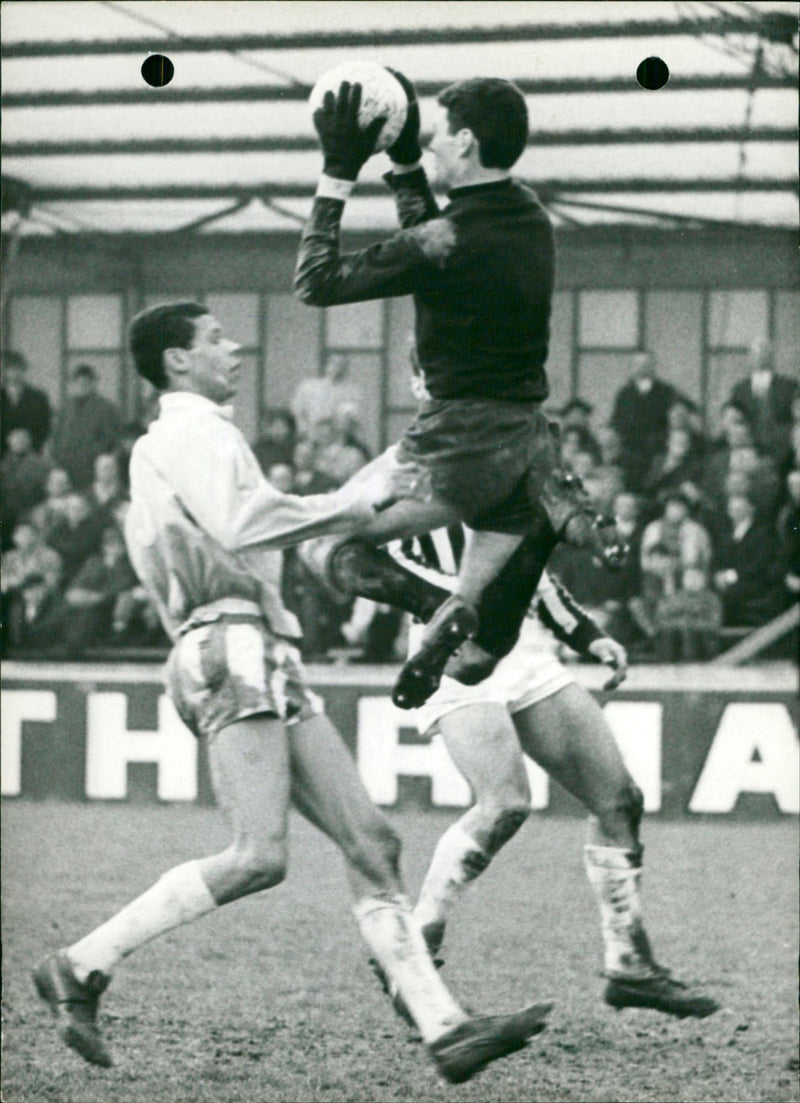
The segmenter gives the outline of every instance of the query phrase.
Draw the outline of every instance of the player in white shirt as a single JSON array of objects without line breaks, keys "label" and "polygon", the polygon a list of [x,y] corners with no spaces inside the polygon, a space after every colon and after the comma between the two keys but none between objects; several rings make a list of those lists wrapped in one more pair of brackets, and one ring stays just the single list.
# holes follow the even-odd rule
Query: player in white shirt
[{"label": "player in white shirt", "polygon": [[[681,1017],[704,1017],[716,1011],[718,1004],[677,981],[654,961],[641,915],[640,888],[643,849],[639,835],[644,799],[625,766],[601,708],[557,658],[554,636],[577,651],[615,669],[606,689],[614,688],[626,677],[627,657],[623,646],[603,633],[560,584],[544,572],[515,647],[479,685],[465,685],[446,675],[438,691],[415,714],[421,735],[440,734],[454,762],[471,786],[476,802],[440,839],[413,913],[434,956],[439,953],[450,911],[465,887],[478,876],[530,815],[530,790],[522,756],[527,755],[582,803],[590,814],[589,840],[583,852],[586,872],[599,906],[604,944],[605,1001],[615,1007],[648,1007]],[[405,564],[429,573],[445,584],[449,573],[455,573],[464,537],[456,527],[405,543],[399,555]],[[455,674],[455,663],[478,660],[476,643],[467,641],[445,669]],[[412,652],[422,627],[414,625],[408,644]],[[395,1005],[402,1015],[402,1002],[395,999]]]},{"label": "player in white shirt", "polygon": [[408,1006],[440,1074],[452,1082],[465,1080],[491,1061],[523,1047],[543,1026],[550,1004],[537,1004],[513,1016],[473,1017],[458,1005],[439,977],[415,922],[399,874],[399,840],[371,802],[347,750],[307,684],[295,645],[299,626],[280,602],[281,548],[321,533],[359,531],[383,494],[366,480],[334,494],[305,497],[285,496],[266,482],[227,405],[237,392],[239,345],[224,337],[216,319],[199,303],[169,303],[143,312],[131,324],[130,339],[136,369],[161,392],[159,417],[134,448],[131,464],[131,505],[125,524],[131,561],[157,607],[174,644],[167,667],[167,687],[180,716],[195,736],[205,739],[216,798],[231,822],[232,842],[222,853],[178,865],[96,930],[44,960],[33,972],[38,992],[56,1015],[62,1039],[91,1063],[106,1067],[112,1062],[96,1023],[99,999],[119,962],[151,939],[244,896],[277,885],[285,874],[287,821],[290,803],[335,841],[345,855],[357,922],[369,947]]}]

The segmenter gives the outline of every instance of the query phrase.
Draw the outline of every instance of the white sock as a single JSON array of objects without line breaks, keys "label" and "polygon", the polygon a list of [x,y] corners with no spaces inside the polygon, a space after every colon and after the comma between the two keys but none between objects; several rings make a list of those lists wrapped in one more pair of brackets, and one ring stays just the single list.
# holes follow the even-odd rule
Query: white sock
[{"label": "white sock", "polygon": [[652,974],[654,965],[648,939],[642,921],[640,900],[641,864],[633,852],[620,847],[609,847],[586,845],[584,849],[584,862],[587,875],[599,904],[604,944],[604,969],[607,976],[644,977]]},{"label": "white sock", "polygon": [[363,937],[404,1000],[419,1029],[425,1043],[431,1043],[468,1017],[446,988],[428,953],[421,932],[413,920],[410,903],[403,895],[368,896],[352,908]]},{"label": "white sock", "polygon": [[148,941],[176,927],[205,915],[218,906],[201,875],[199,861],[191,861],[170,869],[148,890],[130,903],[109,920],[67,950],[67,955],[79,980],[84,981],[92,971],[98,970],[108,975],[120,960]]},{"label": "white sock", "polygon": [[465,889],[489,864],[490,856],[457,822],[445,831],[437,845],[414,911],[414,916],[420,928],[446,922],[450,910]]}]

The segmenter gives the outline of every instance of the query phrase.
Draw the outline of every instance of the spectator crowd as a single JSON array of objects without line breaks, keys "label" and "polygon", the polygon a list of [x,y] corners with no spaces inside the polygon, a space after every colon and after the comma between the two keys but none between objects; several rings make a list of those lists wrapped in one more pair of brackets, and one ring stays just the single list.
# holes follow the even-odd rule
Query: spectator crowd
[{"label": "spectator crowd", "polygon": [[[581,478],[595,506],[613,517],[632,550],[623,572],[612,576],[581,550],[558,547],[552,566],[579,601],[641,659],[676,661],[709,658],[723,640],[764,624],[800,597],[800,392],[796,380],[775,373],[768,344],[753,345],[749,374],[734,386],[720,416],[721,436],[706,436],[696,404],[657,374],[654,358],[645,351],[634,358],[632,376],[617,392],[607,424],[595,424],[590,404],[578,398],[559,411],[562,467]],[[5,351],[2,363],[2,614],[4,655],[32,653],[74,658],[108,648],[164,648],[167,642],[151,605],[128,562],[122,531],[127,504],[127,470],[131,448],[144,425],[124,422],[117,407],[98,392],[97,372],[87,363],[73,369],[64,406],[53,416],[47,396],[28,382],[25,357]],[[319,376],[302,380],[289,409],[267,409],[253,449],[266,478],[284,493],[315,494],[338,488],[371,457],[362,437],[359,392],[350,380],[347,356],[333,352]],[[291,550],[285,555],[284,600],[302,622],[305,658],[322,660],[342,652],[375,663],[400,658],[403,617],[398,611],[363,601],[336,601]]]}]

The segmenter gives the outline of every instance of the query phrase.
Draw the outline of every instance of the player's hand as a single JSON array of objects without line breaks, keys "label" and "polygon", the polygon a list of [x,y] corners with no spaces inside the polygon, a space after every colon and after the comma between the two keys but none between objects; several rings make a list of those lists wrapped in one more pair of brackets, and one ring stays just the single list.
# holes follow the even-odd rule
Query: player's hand
[{"label": "player's hand", "polygon": [[628,659],[626,649],[615,640],[609,637],[603,637],[594,641],[588,648],[589,653],[602,663],[612,668],[614,674],[603,686],[604,691],[613,691],[626,679],[628,670]]},{"label": "player's hand", "polygon": [[326,92],[321,106],[313,114],[313,122],[319,136],[324,158],[324,171],[326,175],[340,179],[355,181],[364,164],[374,152],[378,135],[386,120],[382,117],[375,119],[364,130],[359,126],[358,117],[362,94],[362,85],[343,81],[336,96],[332,91]]},{"label": "player's hand", "polygon": [[420,129],[421,125],[419,105],[414,85],[405,75],[394,69],[387,67],[388,71],[395,77],[402,86],[408,99],[408,107],[407,118],[402,130],[395,141],[386,151],[394,163],[402,165],[413,165],[421,159],[422,155],[420,144]]}]

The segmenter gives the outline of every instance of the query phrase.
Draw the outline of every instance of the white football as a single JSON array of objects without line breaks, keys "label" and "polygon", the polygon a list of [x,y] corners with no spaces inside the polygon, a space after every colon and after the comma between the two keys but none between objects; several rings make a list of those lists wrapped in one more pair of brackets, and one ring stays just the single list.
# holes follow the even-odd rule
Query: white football
[{"label": "white football", "polygon": [[364,130],[375,118],[386,116],[386,121],[378,136],[375,149],[376,153],[385,150],[395,142],[407,119],[408,101],[405,91],[399,81],[384,67],[372,61],[353,61],[343,63],[323,74],[315,84],[310,95],[309,102],[312,113],[321,106],[326,92],[331,91],[336,95],[343,81],[362,85],[362,97],[358,117],[360,126]]}]

